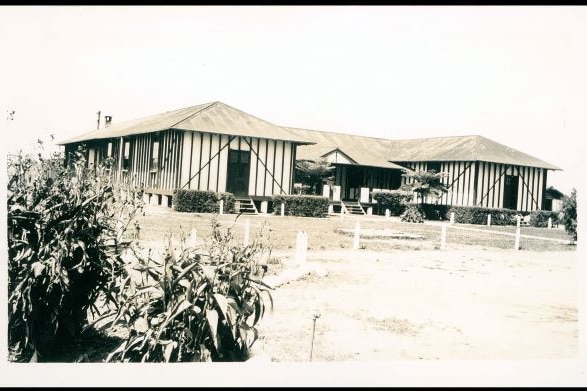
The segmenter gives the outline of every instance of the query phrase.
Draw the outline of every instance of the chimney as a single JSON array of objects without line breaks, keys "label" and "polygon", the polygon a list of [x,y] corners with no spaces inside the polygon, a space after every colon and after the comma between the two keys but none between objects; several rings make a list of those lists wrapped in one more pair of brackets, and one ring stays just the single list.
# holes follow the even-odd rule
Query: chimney
[{"label": "chimney", "polygon": [[106,116],[104,117],[105,119],[105,127],[109,127],[111,125],[112,117],[113,116]]},{"label": "chimney", "polygon": [[97,114],[97,129],[101,128],[100,127],[100,121],[101,115],[101,111],[99,111],[95,114]]}]

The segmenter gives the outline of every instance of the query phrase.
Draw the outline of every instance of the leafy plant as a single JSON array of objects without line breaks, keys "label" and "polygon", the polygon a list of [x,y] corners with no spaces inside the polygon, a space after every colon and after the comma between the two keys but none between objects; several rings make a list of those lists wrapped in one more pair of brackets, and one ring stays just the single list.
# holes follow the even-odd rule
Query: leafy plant
[{"label": "leafy plant", "polygon": [[206,244],[207,255],[187,246],[182,234],[180,250],[175,251],[169,238],[162,262],[156,261],[150,252],[146,253],[135,246],[133,250],[138,263],[132,268],[140,273],[140,280],[129,273],[118,285],[118,301],[122,305],[116,310],[95,321],[110,320],[101,327],[113,326],[120,323],[128,329],[129,337],[109,355],[106,361],[143,362],[244,361],[249,357],[250,349],[258,336],[256,326],[264,315],[267,297],[272,303],[270,287],[261,280],[267,268],[261,261],[270,257],[270,247],[260,233],[250,245],[242,245],[234,243],[231,226],[223,232],[217,220],[212,219],[213,234]]},{"label": "leafy plant", "polygon": [[577,241],[577,206],[576,189],[573,189],[570,196],[565,196],[562,201],[561,212],[562,217],[561,217],[560,221],[565,227],[566,232],[568,233],[574,243]]},{"label": "leafy plant", "polygon": [[419,206],[410,206],[401,214],[400,219],[402,222],[423,223],[424,221],[425,216],[423,211],[422,210]]},{"label": "leafy plant", "polygon": [[303,184],[299,194],[302,194],[303,189],[307,189],[311,194],[316,195],[320,191],[323,184],[328,184],[330,185],[334,183],[334,176],[331,174],[335,167],[330,164],[326,159],[322,158],[315,161],[302,160],[296,161],[295,174],[295,181]]},{"label": "leafy plant", "polygon": [[377,202],[377,207],[380,212],[389,209],[392,216],[399,216],[407,208],[408,204],[413,198],[413,193],[405,191],[397,190],[383,190],[379,191],[373,191],[373,197]]},{"label": "leafy plant", "polygon": [[405,187],[409,190],[417,193],[420,205],[424,203],[425,199],[429,196],[436,198],[440,198],[445,193],[449,191],[446,185],[442,183],[442,178],[447,177],[449,173],[441,172],[437,172],[434,170],[427,171],[415,170],[406,170],[402,176],[406,177],[409,181]]},{"label": "leafy plant", "polygon": [[52,361],[61,359],[66,342],[78,337],[87,320],[88,309],[95,310],[95,303],[102,292],[109,301],[108,294],[112,281],[120,270],[120,260],[113,249],[119,244],[130,222],[142,207],[142,195],[139,189],[119,189],[112,184],[107,170],[111,162],[107,160],[95,170],[87,168],[83,149],[72,153],[72,161],[69,167],[63,166],[63,154],[55,153],[48,158],[27,156],[21,154],[9,157],[8,164],[7,231],[8,243],[8,342],[11,353],[16,361]]},{"label": "leafy plant", "polygon": [[173,197],[173,201],[174,209],[179,212],[218,213],[220,205],[220,200],[223,200],[224,206],[224,213],[228,213],[232,212],[235,202],[235,198],[232,193],[224,192],[219,193],[211,191],[189,190],[175,190]]},{"label": "leafy plant", "polygon": [[328,213],[328,198],[320,196],[308,195],[274,195],[272,200],[276,208],[275,207],[276,213],[279,209],[279,205],[284,204],[284,210],[286,215],[290,216],[313,217],[326,217]]}]

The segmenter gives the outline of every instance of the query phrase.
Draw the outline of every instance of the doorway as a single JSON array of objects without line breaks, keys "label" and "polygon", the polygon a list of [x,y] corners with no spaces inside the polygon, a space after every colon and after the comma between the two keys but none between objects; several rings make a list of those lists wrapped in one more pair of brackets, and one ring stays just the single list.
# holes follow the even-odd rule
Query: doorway
[{"label": "doorway", "polygon": [[229,150],[228,156],[227,175],[226,191],[238,196],[248,195],[250,166],[250,151]]},{"label": "doorway", "polygon": [[519,176],[505,175],[504,191],[503,198],[503,207],[507,209],[513,209],[513,210],[517,209]]}]

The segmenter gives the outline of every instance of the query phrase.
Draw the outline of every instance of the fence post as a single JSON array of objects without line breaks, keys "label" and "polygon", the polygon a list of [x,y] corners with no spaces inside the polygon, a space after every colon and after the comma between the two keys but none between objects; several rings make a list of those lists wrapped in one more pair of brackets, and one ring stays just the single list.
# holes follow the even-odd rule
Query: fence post
[{"label": "fence post", "polygon": [[491,226],[491,214],[488,214],[487,217],[487,226]]},{"label": "fence post", "polygon": [[249,243],[250,225],[250,220],[248,219],[245,220],[244,233],[244,244],[246,247]]},{"label": "fence post", "polygon": [[447,229],[446,224],[442,224],[441,232],[440,245],[440,249],[443,250],[446,248],[446,233]]},{"label": "fence post", "polygon": [[219,202],[219,214],[222,215],[223,215],[224,209],[224,200],[221,199]]},{"label": "fence post", "polygon": [[516,217],[517,223],[517,228],[520,228],[521,220],[521,215],[517,215]]},{"label": "fence post", "polygon": [[550,216],[548,219],[548,229],[551,229],[552,227],[552,219]]},{"label": "fence post", "polygon": [[196,247],[197,243],[197,232],[195,228],[194,227],[191,231],[191,232],[188,239],[188,246],[194,248]]},{"label": "fence post", "polygon": [[357,250],[358,248],[359,250],[360,238],[360,224],[358,221],[355,226],[354,236],[353,245],[353,249]]},{"label": "fence post", "polygon": [[306,260],[307,245],[308,245],[307,235],[305,231],[298,231],[296,239],[296,263],[301,266],[301,265],[305,264]]},{"label": "fence post", "polygon": [[390,211],[391,210],[387,209],[385,211],[385,216],[386,218],[390,218]]},{"label": "fence post", "polygon": [[454,217],[454,212],[451,212],[450,215],[450,223],[451,225],[454,224],[455,216]]},{"label": "fence post", "polygon": [[281,215],[282,218],[285,214],[285,207],[284,203],[281,203],[280,209]]},{"label": "fence post", "polygon": [[518,226],[516,229],[515,244],[514,250],[520,250],[520,229]]}]

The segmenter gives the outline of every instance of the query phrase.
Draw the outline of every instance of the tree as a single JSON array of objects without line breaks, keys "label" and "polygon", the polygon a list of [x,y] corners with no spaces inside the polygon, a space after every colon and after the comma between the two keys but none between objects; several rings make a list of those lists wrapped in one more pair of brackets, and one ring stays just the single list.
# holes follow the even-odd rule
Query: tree
[{"label": "tree", "polygon": [[316,161],[301,160],[296,162],[296,170],[295,177],[296,181],[308,186],[312,194],[316,194],[320,189],[323,184],[332,184],[334,180],[333,174],[331,174],[334,169],[326,159],[319,159]]},{"label": "tree", "polygon": [[437,172],[434,170],[427,171],[417,170],[406,170],[402,176],[412,180],[405,187],[406,189],[417,193],[420,205],[424,204],[424,200],[428,195],[438,198],[448,191],[448,189],[446,185],[442,183],[441,179],[449,175],[448,173],[442,172]]},{"label": "tree", "polygon": [[564,196],[562,203],[561,212],[562,216],[560,221],[564,224],[566,232],[571,236],[573,242],[577,242],[577,208],[576,193],[576,189],[573,188],[570,196]]}]

